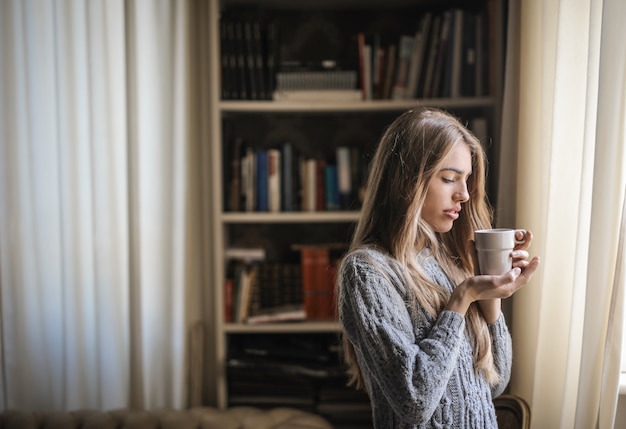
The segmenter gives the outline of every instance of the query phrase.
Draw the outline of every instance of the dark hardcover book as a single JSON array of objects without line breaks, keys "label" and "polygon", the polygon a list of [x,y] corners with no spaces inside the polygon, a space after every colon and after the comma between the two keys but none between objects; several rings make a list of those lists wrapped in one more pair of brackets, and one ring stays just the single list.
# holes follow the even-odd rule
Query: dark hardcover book
[{"label": "dark hardcover book", "polygon": [[381,96],[382,99],[389,99],[391,98],[395,74],[397,61],[397,45],[391,44],[386,47],[385,53],[385,66],[384,75],[383,88]]},{"label": "dark hardcover book", "polygon": [[231,69],[230,57],[231,53],[231,44],[228,32],[226,18],[222,17],[220,21],[220,50],[221,72],[221,98],[224,100],[228,100],[232,98],[231,92],[233,87],[232,79],[233,75],[233,69]]},{"label": "dark hardcover book", "polygon": [[436,61],[438,42],[439,42],[441,22],[442,18],[441,15],[434,15],[432,24],[427,43],[427,49],[424,66],[423,75],[423,80],[419,83],[419,98],[427,98],[431,90],[434,69]]},{"label": "dark hardcover book", "polygon": [[232,300],[233,304],[232,317],[233,321],[239,321],[241,312],[242,292],[242,286],[244,282],[244,278],[246,274],[246,263],[239,261],[234,262],[233,275],[233,289]]},{"label": "dark hardcover book", "polygon": [[242,194],[241,166],[241,162],[245,148],[245,141],[240,136],[234,139],[230,148],[230,174],[228,192],[228,209],[231,211],[236,212],[241,210]]},{"label": "dark hardcover book", "polygon": [[278,53],[278,31],[276,23],[271,21],[266,24],[266,28],[264,40],[265,74],[264,75],[266,80],[265,85],[265,93],[266,99],[271,100],[275,87],[275,77],[277,69],[277,65],[279,60]]},{"label": "dark hardcover book", "polygon": [[289,142],[284,142],[281,146],[281,156],[282,160],[281,167],[281,193],[282,201],[281,205],[282,211],[295,211],[294,170],[294,154],[293,145]]},{"label": "dark hardcover book", "polygon": [[249,99],[249,84],[246,63],[247,63],[246,56],[246,50],[243,26],[242,22],[237,21],[233,23],[234,31],[234,49],[236,53],[237,63],[237,81],[238,99],[242,99],[244,100]]},{"label": "dark hardcover book", "polygon": [[260,266],[261,264],[256,263],[251,269],[251,273],[249,291],[248,305],[246,317],[245,321],[248,322],[251,316],[258,315],[261,311],[261,286],[259,276]]},{"label": "dark hardcover book", "polygon": [[316,168],[315,177],[315,211],[322,211],[326,210],[325,183],[324,184],[325,177],[325,173],[326,159],[317,159],[315,164]]},{"label": "dark hardcover book", "polygon": [[359,86],[362,92],[362,98],[363,100],[367,99],[368,94],[368,90],[367,88],[370,83],[367,76],[366,63],[368,60],[366,53],[366,45],[365,34],[362,32],[357,33],[358,59],[358,64]]},{"label": "dark hardcover book", "polygon": [[234,126],[231,120],[224,118],[222,121],[222,155],[223,177],[222,181],[223,189],[223,195],[222,204],[223,210],[230,210],[230,189],[232,177],[231,163],[233,155]]},{"label": "dark hardcover book", "polygon": [[450,16],[450,23],[447,41],[445,63],[443,67],[444,71],[441,84],[441,89],[440,93],[441,97],[460,97],[460,91],[461,65],[463,26],[463,20],[464,10],[456,8],[452,10]]},{"label": "dark hardcover book", "polygon": [[432,79],[428,96],[431,98],[442,96],[443,77],[445,76],[446,63],[449,56],[448,51],[450,48],[450,43],[449,43],[452,25],[453,16],[452,11],[448,10],[443,13],[440,35],[436,53],[435,62]]},{"label": "dark hardcover book", "polygon": [[475,29],[476,27],[476,60],[475,83],[475,92],[476,96],[480,96],[487,95],[487,74],[489,58],[487,44],[487,33],[485,29],[486,18],[484,12],[481,12],[476,15]]},{"label": "dark hardcover book", "polygon": [[387,47],[381,42],[379,42],[379,46],[376,53],[374,52],[375,59],[378,63],[377,67],[377,82],[375,91],[373,95],[375,99],[383,99],[384,96],[386,77]]},{"label": "dark hardcover book", "polygon": [[376,33],[373,37],[372,52],[372,99],[379,99],[382,91],[383,82],[384,56],[384,47],[382,46],[380,33]]},{"label": "dark hardcover book", "polygon": [[234,286],[234,282],[233,278],[226,278],[224,286],[224,322],[229,323],[233,322],[233,302]]},{"label": "dark hardcover book", "polygon": [[268,154],[266,150],[256,150],[256,191],[257,203],[256,207],[257,211],[264,212],[269,211],[269,199],[268,176],[269,173]]},{"label": "dark hardcover book", "polygon": [[248,98],[252,100],[256,100],[260,98],[259,93],[259,75],[258,75],[255,44],[253,33],[252,22],[247,21],[242,24],[243,25],[244,43],[245,63],[247,82],[249,83],[248,92]]},{"label": "dark hardcover book", "polygon": [[424,60],[428,35],[432,19],[432,12],[427,12],[421,16],[415,36],[415,40],[410,71],[409,73],[408,94],[407,94],[409,98],[418,98],[418,87],[423,69]]},{"label": "dark hardcover book", "polygon": [[477,14],[466,11],[463,16],[463,31],[462,40],[460,92],[461,96],[474,96],[478,95],[476,85],[477,59],[477,39],[478,41],[476,22],[477,20]]},{"label": "dark hardcover book", "polygon": [[324,174],[325,196],[326,200],[325,202],[326,210],[332,211],[340,209],[339,200],[339,196],[337,178],[337,166],[333,164],[330,164],[325,167]]},{"label": "dark hardcover book", "polygon": [[265,75],[266,71],[266,58],[264,52],[263,43],[262,25],[257,19],[251,22],[252,30],[252,34],[254,58],[255,71],[257,87],[257,95],[260,100],[271,98],[271,93],[268,94],[267,85],[267,79]]}]

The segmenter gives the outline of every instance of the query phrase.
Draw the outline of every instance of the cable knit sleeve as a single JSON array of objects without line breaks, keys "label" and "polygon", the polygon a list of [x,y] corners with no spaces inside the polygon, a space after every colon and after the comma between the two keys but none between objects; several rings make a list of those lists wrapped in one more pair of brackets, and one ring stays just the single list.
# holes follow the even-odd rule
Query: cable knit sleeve
[{"label": "cable knit sleeve", "polygon": [[510,379],[512,363],[512,342],[504,316],[502,313],[497,321],[490,325],[489,328],[492,340],[492,351],[495,367],[501,378],[499,383],[492,387],[492,396],[495,397],[503,393]]},{"label": "cable knit sleeve", "polygon": [[339,312],[345,333],[354,346],[361,369],[367,375],[366,380],[376,388],[381,390],[397,416],[407,423],[421,425],[429,421],[438,405],[457,363],[465,325],[464,318],[456,312],[444,311],[434,320],[429,321],[423,316],[424,326],[415,327],[408,309],[402,286],[385,260],[379,260],[375,270],[370,261],[357,253],[345,258],[340,271],[340,281]]}]

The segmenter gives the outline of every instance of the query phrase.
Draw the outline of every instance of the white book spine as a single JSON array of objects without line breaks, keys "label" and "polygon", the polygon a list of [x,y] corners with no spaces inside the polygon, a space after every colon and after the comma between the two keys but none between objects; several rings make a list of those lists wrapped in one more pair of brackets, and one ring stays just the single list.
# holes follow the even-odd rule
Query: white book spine
[{"label": "white book spine", "polygon": [[281,209],[281,155],[279,149],[270,149],[268,152],[268,187],[269,209],[270,212],[279,212]]}]

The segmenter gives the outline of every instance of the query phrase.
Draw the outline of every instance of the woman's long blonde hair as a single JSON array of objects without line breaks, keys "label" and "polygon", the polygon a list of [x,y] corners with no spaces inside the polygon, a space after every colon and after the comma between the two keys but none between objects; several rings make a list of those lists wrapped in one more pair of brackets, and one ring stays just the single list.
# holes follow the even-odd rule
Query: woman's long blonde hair
[{"label": "woman's long blonde hair", "polygon": [[[455,285],[474,274],[474,269],[469,244],[475,230],[491,227],[492,211],[485,192],[486,158],[479,140],[455,117],[439,109],[424,108],[406,111],[398,117],[383,134],[371,164],[361,215],[349,251],[364,247],[374,247],[394,257],[406,268],[405,276],[412,288],[417,304],[434,317],[443,309],[449,298],[448,293],[423,273],[417,262],[416,253],[427,248]],[[436,233],[420,216],[430,181],[439,170],[454,145],[461,141],[469,147],[472,160],[472,172],[467,184],[470,197],[450,231],[446,233]],[[491,384],[500,379],[493,363],[489,330],[477,303],[473,303],[467,313],[468,331],[473,344],[475,369],[483,374]],[[351,384],[364,389],[363,378],[351,343],[344,334],[343,339],[344,353]],[[338,287],[352,287],[339,279]]]}]

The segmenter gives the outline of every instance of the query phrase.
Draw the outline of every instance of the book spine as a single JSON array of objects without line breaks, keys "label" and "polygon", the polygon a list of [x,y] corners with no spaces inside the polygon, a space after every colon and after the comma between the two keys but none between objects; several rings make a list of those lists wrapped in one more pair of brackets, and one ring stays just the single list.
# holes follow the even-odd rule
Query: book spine
[{"label": "book spine", "polygon": [[363,100],[367,99],[366,83],[365,68],[365,64],[366,60],[365,55],[365,34],[360,31],[357,35],[357,47],[358,51],[359,71],[359,87],[362,93],[362,98]]},{"label": "book spine", "polygon": [[295,211],[294,196],[294,163],[293,148],[291,142],[286,142],[282,144],[281,162],[281,192],[282,204],[281,206],[283,211]]},{"label": "book spine", "polygon": [[341,209],[345,210],[350,207],[352,192],[352,172],[350,164],[350,148],[346,147],[340,147],[336,148],[338,184],[338,189],[340,205]]},{"label": "book spine", "polygon": [[397,60],[396,56],[397,48],[396,44],[392,44],[387,47],[385,57],[385,63],[384,80],[383,84],[382,99],[391,99],[393,86],[396,67]]},{"label": "book spine", "polygon": [[245,64],[247,81],[249,85],[248,89],[248,98],[254,100],[259,99],[258,73],[256,63],[256,54],[254,44],[252,24],[247,21],[242,24],[243,26],[244,46]]},{"label": "book spine", "polygon": [[320,320],[330,320],[332,317],[332,295],[328,269],[330,262],[330,252],[328,248],[324,247],[314,248],[314,255],[315,259],[314,264],[316,282],[314,292],[315,319]]},{"label": "book spine", "polygon": [[268,157],[268,196],[269,212],[279,212],[281,209],[281,154],[279,149],[270,149],[267,151]]},{"label": "book spine", "polygon": [[327,165],[324,170],[324,176],[325,178],[324,183],[325,187],[326,207],[327,210],[337,210],[340,208],[339,201],[338,192],[337,173],[337,169],[336,165]]},{"label": "book spine", "polygon": [[430,89],[429,97],[440,97],[441,95],[443,77],[445,73],[445,66],[448,55],[450,31],[452,22],[452,14],[450,10],[443,12],[441,28],[439,36],[439,40],[436,51],[435,62]]},{"label": "book spine", "polygon": [[461,9],[455,9],[454,28],[452,35],[452,59],[450,83],[451,88],[449,96],[454,97],[459,97],[462,95],[461,86],[462,74],[464,59],[464,41],[466,38],[470,40],[472,39],[471,35],[464,34],[464,29],[466,26],[466,13]]},{"label": "book spine", "polygon": [[408,82],[408,75],[414,43],[414,36],[402,35],[399,40],[398,64],[397,65],[395,82],[392,93],[392,99],[402,99],[406,98]]},{"label": "book spine", "polygon": [[326,166],[326,161],[323,159],[316,159],[315,184],[315,209],[318,211],[324,211],[326,208],[325,185],[325,175],[324,171]]},{"label": "book spine", "polygon": [[315,300],[315,284],[316,280],[315,269],[315,250],[310,247],[304,247],[300,250],[301,256],[301,272],[303,296],[303,304],[307,319],[313,319],[317,318]]},{"label": "book spine", "polygon": [[304,160],[303,188],[303,211],[316,211],[316,186],[317,160],[312,158]]},{"label": "book spine", "polygon": [[275,77],[277,66],[277,48],[278,38],[276,22],[268,22],[266,28],[264,40],[265,72],[265,77],[266,81],[265,86],[266,95],[267,99],[271,99],[271,96],[275,89]]},{"label": "book spine", "polygon": [[232,82],[232,71],[230,68],[229,55],[230,57],[230,44],[227,27],[226,18],[222,17],[220,20],[220,50],[221,72],[221,98],[224,100],[228,100],[232,98],[231,94]]},{"label": "book spine", "polygon": [[440,36],[441,26],[441,20],[442,18],[439,14],[434,17],[429,37],[428,46],[428,55],[426,59],[424,78],[424,80],[421,86],[421,97],[427,98],[431,96],[434,72]]},{"label": "book spine", "polygon": [[231,148],[232,151],[230,157],[231,157],[230,161],[231,173],[229,188],[229,210],[234,212],[241,211],[242,191],[242,150],[244,146],[244,140],[241,138],[236,138]]},{"label": "book spine", "polygon": [[242,23],[237,20],[234,24],[234,41],[237,63],[237,69],[238,83],[237,87],[238,91],[238,99],[249,99],[248,87],[249,87],[248,77],[246,71],[246,51]]},{"label": "book spine", "polygon": [[264,212],[269,211],[269,200],[268,177],[268,153],[264,150],[257,150],[256,155],[256,176],[257,198],[257,211]]},{"label": "book spine", "polygon": [[255,211],[257,206],[256,189],[257,176],[256,169],[257,162],[255,149],[248,147],[246,150],[246,155],[244,160],[242,163],[242,183],[244,187],[242,192],[244,193],[245,211],[250,212]]},{"label": "book spine", "polygon": [[255,73],[255,79],[257,86],[257,99],[268,99],[267,80],[266,75],[265,56],[263,50],[263,42],[261,24],[257,19],[251,23],[252,29],[252,39]]},{"label": "book spine", "polygon": [[229,323],[233,322],[233,297],[234,281],[232,278],[228,278],[225,280],[224,291],[224,322]]}]

